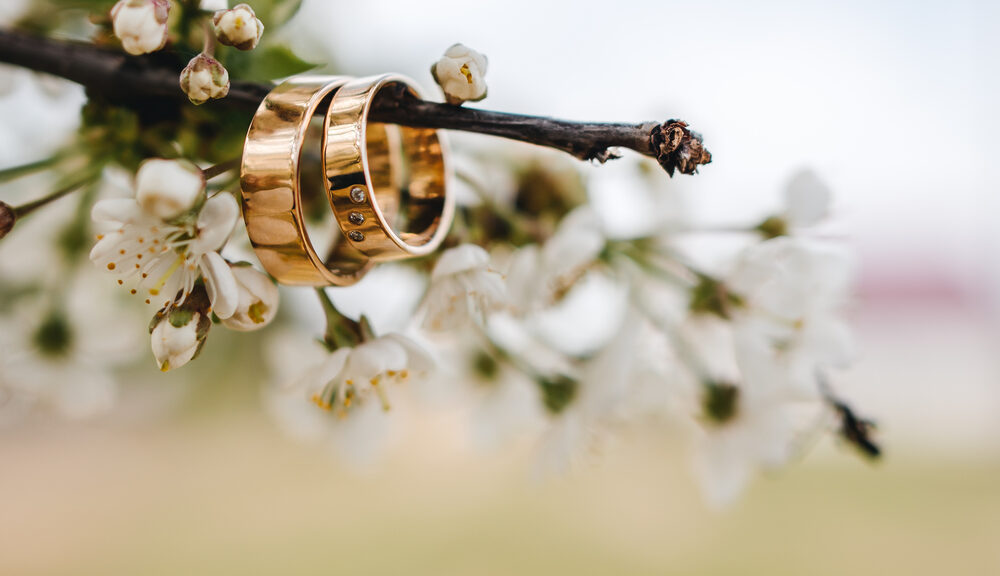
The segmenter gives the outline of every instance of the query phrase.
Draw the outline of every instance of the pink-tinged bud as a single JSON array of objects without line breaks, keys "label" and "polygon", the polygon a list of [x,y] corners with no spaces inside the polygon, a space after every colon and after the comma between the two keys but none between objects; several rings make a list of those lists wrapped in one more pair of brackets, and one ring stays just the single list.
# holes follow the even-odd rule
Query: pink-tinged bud
[{"label": "pink-tinged bud", "polygon": [[170,5],[168,0],[120,0],[112,9],[110,13],[113,24],[113,32],[121,41],[124,50],[130,54],[137,55],[153,52],[163,48],[168,38],[168,29],[167,24]]},{"label": "pink-tinged bud", "polygon": [[206,54],[201,53],[190,61],[180,74],[180,85],[192,103],[199,105],[211,99],[216,99],[224,97],[228,94],[230,85],[228,72],[218,61]]},{"label": "pink-tinged bud", "polygon": [[248,4],[239,4],[231,9],[216,12],[213,19],[215,35],[221,44],[235,47],[240,50],[250,50],[256,47],[264,31],[264,27],[261,21],[257,18],[253,9]]}]

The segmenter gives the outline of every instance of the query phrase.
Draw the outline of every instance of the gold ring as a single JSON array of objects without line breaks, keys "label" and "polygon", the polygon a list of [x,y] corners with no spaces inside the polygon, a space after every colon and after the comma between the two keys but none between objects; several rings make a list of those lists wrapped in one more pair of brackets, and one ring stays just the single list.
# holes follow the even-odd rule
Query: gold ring
[{"label": "gold ring", "polygon": [[387,74],[348,81],[333,95],[324,125],[323,155],[328,197],[336,219],[351,244],[360,252],[377,261],[383,261],[425,255],[435,250],[447,234],[454,214],[454,201],[446,189],[446,170],[443,142],[436,129],[399,126],[397,131],[405,173],[400,194],[396,195],[372,177],[378,172],[377,157],[370,152],[374,135],[380,133],[382,124],[367,121],[372,102],[380,90],[389,87],[400,87],[419,97],[412,81],[401,75]]},{"label": "gold ring", "polygon": [[[302,156],[308,130],[316,110],[330,95],[350,81],[348,77],[333,76],[319,77],[314,76],[290,79],[273,89],[260,105],[253,118],[246,137],[241,168],[241,188],[244,202],[243,213],[249,238],[262,265],[280,283],[296,285],[349,285],[358,281],[375,263],[345,240],[340,230],[334,230],[328,254],[324,259],[318,254],[306,228],[305,204],[300,185]],[[392,139],[387,126],[370,134],[372,142],[381,144],[376,182],[391,192],[394,164],[388,141]],[[321,195],[323,188],[316,182],[316,192]],[[317,162],[317,176],[321,176],[319,167]]]}]

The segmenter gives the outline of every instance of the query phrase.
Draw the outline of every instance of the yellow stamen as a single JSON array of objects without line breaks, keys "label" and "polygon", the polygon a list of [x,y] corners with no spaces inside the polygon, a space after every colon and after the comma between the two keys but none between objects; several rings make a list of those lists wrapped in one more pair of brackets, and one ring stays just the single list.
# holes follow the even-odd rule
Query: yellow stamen
[{"label": "yellow stamen", "polygon": [[180,267],[183,262],[183,258],[179,256],[178,257],[166,272],[149,291],[151,295],[155,296],[159,294],[159,291],[174,272]]}]

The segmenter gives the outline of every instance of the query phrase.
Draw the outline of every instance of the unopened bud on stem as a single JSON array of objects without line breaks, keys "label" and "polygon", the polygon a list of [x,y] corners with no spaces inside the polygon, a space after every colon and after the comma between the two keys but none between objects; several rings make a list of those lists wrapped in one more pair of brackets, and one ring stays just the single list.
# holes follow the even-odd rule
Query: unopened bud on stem
[{"label": "unopened bud on stem", "polygon": [[229,93],[230,84],[228,71],[218,61],[203,52],[190,61],[182,71],[180,77],[180,85],[192,103],[198,105],[202,104],[211,99],[217,99],[225,97]]}]

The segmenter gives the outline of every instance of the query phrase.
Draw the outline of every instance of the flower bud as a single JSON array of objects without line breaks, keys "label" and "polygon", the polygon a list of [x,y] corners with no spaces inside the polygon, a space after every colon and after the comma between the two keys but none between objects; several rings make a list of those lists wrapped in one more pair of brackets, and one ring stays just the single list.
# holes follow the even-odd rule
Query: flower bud
[{"label": "flower bud", "polygon": [[124,50],[130,54],[137,55],[153,52],[162,48],[166,43],[168,36],[167,20],[170,6],[168,0],[120,0],[112,9],[110,13],[113,24],[113,32],[121,41]]},{"label": "flower bud", "polygon": [[181,306],[163,309],[156,314],[150,324],[151,346],[160,370],[165,372],[185,365],[197,356],[206,341],[211,324],[208,312],[210,305],[208,297],[203,286],[198,285]]},{"label": "flower bud", "polygon": [[211,99],[216,99],[224,97],[228,94],[230,85],[228,72],[218,61],[203,52],[190,61],[182,71],[180,77],[180,85],[192,103],[198,105],[202,104]]},{"label": "flower bud", "polygon": [[145,212],[164,220],[170,220],[178,217],[191,210],[203,199],[205,183],[201,170],[189,162],[180,160],[148,159],[141,164],[136,175],[136,200]]},{"label": "flower bud", "polygon": [[449,104],[459,105],[466,101],[479,101],[486,97],[487,87],[484,77],[487,69],[487,60],[486,56],[461,44],[455,44],[448,49],[439,61],[432,66],[431,73],[444,92],[446,100]]},{"label": "flower bud", "polygon": [[230,9],[216,12],[213,19],[215,34],[221,44],[232,46],[240,50],[251,50],[256,47],[264,31],[264,27],[261,21],[257,19],[254,11],[249,5],[242,3]]},{"label": "flower bud", "polygon": [[279,292],[277,287],[271,279],[266,275],[249,266],[244,265],[232,266],[232,271],[237,281],[239,288],[239,303],[235,313],[221,322],[228,328],[239,331],[250,331],[264,327],[274,318],[277,312],[279,301]]},{"label": "flower bud", "polygon": [[0,240],[7,235],[13,227],[16,222],[16,215],[12,207],[0,200]]}]

